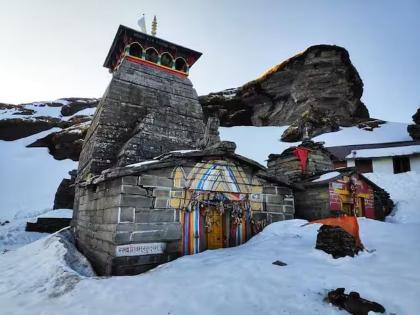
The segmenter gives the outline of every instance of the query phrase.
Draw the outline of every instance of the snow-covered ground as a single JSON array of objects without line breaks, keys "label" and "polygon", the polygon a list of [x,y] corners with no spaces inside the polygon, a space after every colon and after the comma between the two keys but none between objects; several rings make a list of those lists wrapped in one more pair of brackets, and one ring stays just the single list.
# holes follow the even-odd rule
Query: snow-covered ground
[{"label": "snow-covered ground", "polygon": [[[379,180],[397,201],[397,212],[392,223],[359,218],[361,239],[368,250],[353,258],[334,259],[329,255],[314,248],[319,224],[301,227],[307,221],[291,220],[271,224],[261,233],[240,247],[207,251],[197,255],[186,256],[138,276],[102,278],[94,277],[85,261],[65,238],[56,234],[42,239],[0,256],[0,298],[1,314],[190,314],[311,314],[348,314],[323,301],[327,292],[338,287],[358,291],[362,297],[381,303],[387,310],[386,314],[411,315],[417,314],[420,307],[420,223],[417,219],[420,203],[418,174],[409,173],[399,176],[370,174],[369,178],[375,181]],[[288,265],[283,267],[271,264],[278,259]]]},{"label": "snow-covered ground", "polygon": [[41,238],[46,238],[49,234],[44,233],[32,232],[25,232],[26,222],[36,222],[38,217],[59,218],[71,218],[73,212],[69,209],[57,209],[55,210],[48,210],[38,211],[38,214],[33,214],[37,212],[35,210],[32,215],[27,213],[27,216],[11,220],[7,223],[5,221],[1,222],[0,227],[0,253],[7,251],[14,250],[25,245],[35,241]]},{"label": "snow-covered ground", "polygon": [[0,221],[15,219],[34,216],[38,213],[46,210],[44,209],[52,209],[56,190],[62,179],[69,177],[68,172],[73,169],[77,168],[77,162],[66,160],[59,161],[54,159],[48,152],[48,148],[26,148],[26,145],[30,144],[36,140],[44,137],[54,131],[61,130],[56,128],[14,141],[0,141]]},{"label": "snow-covered ground", "polygon": [[[387,191],[396,205],[395,209],[392,214],[385,219],[389,222],[402,223],[407,223],[405,224],[413,223],[420,224],[420,174],[412,171],[411,172],[396,174],[370,173],[363,174],[368,178]],[[420,225],[418,233],[420,235]]]},{"label": "snow-covered ground", "polygon": [[[273,153],[279,154],[289,147],[298,145],[301,142],[289,143],[280,141],[281,136],[288,126],[278,127],[266,127],[240,126],[238,127],[223,127],[219,128],[220,136],[222,140],[233,141],[236,143],[237,147],[236,153],[240,154],[257,161],[265,166],[269,154]],[[340,131],[327,133],[314,137],[313,140],[317,142],[325,142],[325,147],[333,146],[358,144],[381,143],[404,141],[410,141],[412,140],[407,131],[407,124],[392,122],[388,122],[370,131],[354,127],[341,127]]]}]

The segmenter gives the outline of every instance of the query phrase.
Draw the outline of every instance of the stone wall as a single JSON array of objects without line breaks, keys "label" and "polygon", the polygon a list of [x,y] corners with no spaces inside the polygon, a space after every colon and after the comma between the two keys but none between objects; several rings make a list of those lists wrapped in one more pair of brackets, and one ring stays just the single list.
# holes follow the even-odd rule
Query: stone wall
[{"label": "stone wall", "polygon": [[[170,179],[149,175],[128,176],[101,183],[95,187],[81,187],[78,191],[78,198],[79,202],[76,216],[73,221],[76,231],[77,245],[92,263],[99,275],[111,275],[134,274],[143,272],[161,263],[166,262],[179,256],[178,241],[181,237],[181,229],[178,221],[177,209],[167,209],[170,189],[172,183]],[[154,243],[163,242],[168,243],[165,252],[161,254],[132,257],[116,257],[116,247],[123,244],[146,243]]]},{"label": "stone wall", "polygon": [[[88,258],[99,275],[120,275],[137,274],[148,270],[160,264],[174,259],[182,254],[181,249],[182,227],[179,220],[181,208],[172,205],[173,198],[177,196],[185,201],[182,196],[185,191],[182,187],[174,187],[173,166],[153,167],[139,173],[102,181],[95,185],[80,186],[76,195],[76,205],[72,224],[75,230],[77,246]],[[280,187],[278,183],[260,179],[260,193],[252,200],[260,206],[252,207],[251,218],[255,227],[254,232],[258,232],[268,224],[278,221],[294,218],[294,200],[291,188],[285,187]],[[162,246],[162,252],[155,254],[150,253],[133,255],[117,254],[122,250],[127,250],[129,244],[133,246]],[[180,159],[175,165],[181,165],[188,175],[198,161],[194,159]],[[251,167],[244,165],[244,176],[255,176],[255,171]]]},{"label": "stone wall", "polygon": [[168,151],[195,148],[199,139],[203,137],[204,127],[201,107],[197,99],[197,95],[189,79],[179,77],[139,64],[124,60],[118,70],[114,72],[112,80],[99,104],[91,125],[87,133],[79,161],[78,178],[85,178],[89,173],[98,174],[103,170],[116,165],[122,166],[152,158]]},{"label": "stone wall", "polygon": [[286,177],[291,182],[295,182],[314,175],[328,171],[333,170],[334,166],[327,151],[315,143],[311,142],[305,142],[299,147],[304,147],[310,149],[306,166],[306,170],[303,174],[302,172],[299,159],[293,153],[293,148],[285,150],[282,154],[270,154],[267,165],[268,167],[268,174],[272,176],[280,177]]},{"label": "stone wall", "polygon": [[314,187],[308,187],[303,191],[295,190],[294,194],[295,202],[295,214],[296,218],[305,219],[310,221],[312,220],[330,217],[331,215],[329,200],[329,193],[328,184]]}]

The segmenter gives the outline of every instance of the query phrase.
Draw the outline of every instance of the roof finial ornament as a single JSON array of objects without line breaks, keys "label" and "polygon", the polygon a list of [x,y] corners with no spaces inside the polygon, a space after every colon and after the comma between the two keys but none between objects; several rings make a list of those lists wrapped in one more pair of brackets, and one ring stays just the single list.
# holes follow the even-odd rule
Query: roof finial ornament
[{"label": "roof finial ornament", "polygon": [[153,36],[156,36],[157,30],[157,19],[155,15],[152,23],[151,35]]},{"label": "roof finial ornament", "polygon": [[145,19],[145,15],[144,13],[140,19],[139,19],[137,23],[140,28],[141,32],[145,33],[146,35],[147,33]]}]

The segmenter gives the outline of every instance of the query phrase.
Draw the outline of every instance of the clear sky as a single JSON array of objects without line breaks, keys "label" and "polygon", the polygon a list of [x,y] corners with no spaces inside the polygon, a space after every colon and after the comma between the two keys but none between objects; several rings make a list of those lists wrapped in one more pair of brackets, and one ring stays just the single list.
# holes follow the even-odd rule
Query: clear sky
[{"label": "clear sky", "polygon": [[392,121],[409,122],[420,102],[420,0],[389,1],[385,0],[288,0],[253,0],[175,0],[140,0],[0,0],[0,102],[16,103],[54,99],[64,97],[101,97],[112,75],[102,65],[120,23],[137,29],[137,19],[145,12],[149,29],[153,15],[157,14],[159,37],[202,52],[202,56],[192,69],[190,77],[199,95],[241,85],[257,77],[268,68],[314,44],[335,44],[346,48],[365,85],[363,99],[373,117]]}]

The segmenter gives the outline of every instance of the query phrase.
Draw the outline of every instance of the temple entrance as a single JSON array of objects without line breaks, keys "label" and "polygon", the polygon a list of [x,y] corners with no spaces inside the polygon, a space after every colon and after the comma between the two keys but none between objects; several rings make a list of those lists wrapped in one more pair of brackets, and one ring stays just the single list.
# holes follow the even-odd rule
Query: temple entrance
[{"label": "temple entrance", "polygon": [[206,236],[206,245],[207,249],[216,249],[225,247],[224,240],[225,239],[223,231],[223,216],[217,209],[213,207],[209,207],[208,212],[206,219],[206,232],[205,230]]}]

